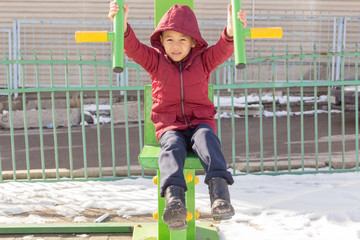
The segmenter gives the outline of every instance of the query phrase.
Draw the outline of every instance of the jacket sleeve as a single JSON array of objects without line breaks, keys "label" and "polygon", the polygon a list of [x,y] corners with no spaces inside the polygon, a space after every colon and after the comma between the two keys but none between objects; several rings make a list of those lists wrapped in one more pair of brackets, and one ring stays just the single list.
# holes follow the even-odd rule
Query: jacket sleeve
[{"label": "jacket sleeve", "polygon": [[147,72],[153,72],[157,70],[159,59],[159,55],[157,51],[153,48],[146,45],[140,42],[137,38],[133,30],[128,23],[127,31],[124,35],[124,51],[126,55],[132,59],[137,63],[143,67]]},{"label": "jacket sleeve", "polygon": [[225,28],[222,33],[219,41],[214,45],[205,50],[204,54],[203,55],[203,65],[206,70],[210,73],[217,67],[223,63],[231,57],[234,51],[233,38],[226,36],[226,28]]}]

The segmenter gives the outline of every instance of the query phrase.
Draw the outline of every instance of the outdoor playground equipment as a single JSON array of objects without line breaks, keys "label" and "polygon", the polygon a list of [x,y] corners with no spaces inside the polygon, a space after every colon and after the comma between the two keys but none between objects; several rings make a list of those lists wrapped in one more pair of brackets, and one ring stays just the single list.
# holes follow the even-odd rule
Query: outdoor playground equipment
[{"label": "outdoor playground equipment", "polygon": [[[159,145],[155,136],[155,129],[150,117],[151,110],[153,103],[151,86],[145,86],[144,93],[144,146],[138,158],[140,163],[143,168],[157,170],[157,175],[154,179],[154,183],[158,186],[158,211],[152,215],[159,221],[153,224],[138,224],[133,227],[133,240],[156,239],[160,240],[209,239],[215,240],[219,239],[216,227],[211,223],[196,223],[195,220],[199,217],[199,213],[195,209],[195,186],[199,181],[195,174],[195,170],[201,170],[202,166],[198,158],[193,152],[189,152],[186,158],[184,169],[184,175],[186,179],[188,191],[186,193],[186,204],[188,212],[187,222],[188,226],[186,230],[182,231],[170,231],[168,227],[162,219],[162,215],[165,207],[165,199],[160,196],[160,172],[158,166],[158,157],[160,149]],[[261,28],[243,29],[243,24],[237,20],[237,13],[241,8],[241,0],[232,0],[232,8],[234,33],[235,64],[237,69],[244,69],[246,66],[246,61],[244,39],[246,37],[253,38],[282,38],[282,28]],[[114,18],[114,33],[100,32],[76,32],[76,42],[94,42],[114,40],[113,67],[114,72],[121,72],[123,69],[123,42],[123,8],[119,7],[120,11]],[[155,26],[160,20],[169,8],[175,4],[186,5],[193,9],[193,0],[155,0]],[[209,84],[209,99],[213,101],[214,95],[214,86]],[[115,0],[120,7],[124,4],[124,0]]]},{"label": "outdoor playground equipment", "polygon": [[[80,43],[85,42],[102,42],[113,41],[113,71],[117,73],[122,73],[124,66],[124,25],[123,21],[124,17],[124,9],[121,7],[119,9],[119,13],[114,16],[114,32],[98,31],[78,31],[75,35],[76,42]],[[256,28],[244,29],[242,24],[236,17],[238,12],[241,8],[241,0],[231,0],[234,32],[234,45],[235,65],[237,69],[244,69],[246,66],[245,38],[257,39],[270,38],[282,38],[283,33],[282,28]],[[171,6],[175,4],[186,5],[193,9],[193,0],[155,0],[155,24],[156,26],[162,17]],[[124,5],[124,0],[116,0],[116,3],[120,6]]]}]

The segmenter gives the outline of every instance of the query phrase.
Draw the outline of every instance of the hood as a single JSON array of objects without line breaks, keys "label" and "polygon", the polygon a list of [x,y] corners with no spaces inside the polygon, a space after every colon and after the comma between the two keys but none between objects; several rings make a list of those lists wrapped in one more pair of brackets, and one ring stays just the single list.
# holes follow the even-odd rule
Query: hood
[{"label": "hood", "polygon": [[185,5],[173,5],[165,14],[160,21],[158,25],[153,33],[150,38],[151,45],[155,48],[159,49],[161,52],[166,53],[161,43],[160,38],[161,32],[168,30],[176,31],[187,35],[192,37],[196,41],[196,46],[192,50],[192,54],[196,55],[200,53],[206,49],[208,45],[206,41],[202,38],[195,15],[191,8]]}]

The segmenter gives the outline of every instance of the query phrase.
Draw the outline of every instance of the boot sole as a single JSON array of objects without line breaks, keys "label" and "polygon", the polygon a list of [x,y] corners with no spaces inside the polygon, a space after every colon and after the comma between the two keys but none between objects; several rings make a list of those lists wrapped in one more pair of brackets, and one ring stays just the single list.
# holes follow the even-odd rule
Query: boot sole
[{"label": "boot sole", "polygon": [[235,214],[235,212],[234,208],[230,205],[228,207],[224,208],[219,208],[214,211],[211,211],[212,216],[215,221],[228,220],[232,218]]},{"label": "boot sole", "polygon": [[187,211],[186,209],[183,205],[179,203],[180,204],[175,204],[171,206],[168,206],[164,211],[163,216],[162,218],[167,225],[170,230],[185,230],[187,227],[186,219],[187,215]]},{"label": "boot sole", "polygon": [[214,221],[218,221],[229,220],[233,217],[231,216],[213,216]]},{"label": "boot sole", "polygon": [[213,218],[215,221],[228,220],[232,218],[235,214],[233,211],[229,211],[229,212],[216,213],[212,213]]},{"label": "boot sole", "polygon": [[234,212],[226,212],[225,214],[225,212],[220,214],[218,213],[216,214],[212,214],[214,220],[217,221],[225,220],[229,220],[235,215]]}]

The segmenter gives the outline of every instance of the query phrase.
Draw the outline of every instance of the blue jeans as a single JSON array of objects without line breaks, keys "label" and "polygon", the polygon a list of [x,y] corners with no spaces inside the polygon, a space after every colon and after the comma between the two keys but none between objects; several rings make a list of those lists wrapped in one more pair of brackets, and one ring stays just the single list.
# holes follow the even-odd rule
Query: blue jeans
[{"label": "blue jeans", "polygon": [[227,167],[225,159],[221,150],[221,146],[220,141],[211,127],[206,124],[201,124],[194,128],[180,131],[178,130],[169,130],[163,133],[159,141],[161,148],[159,155],[159,165],[161,182],[160,185],[162,198],[166,188],[171,185],[177,185],[182,187],[187,190],[186,184],[183,173],[185,159],[188,150],[192,150],[199,158],[206,173],[205,182],[208,185],[209,180],[216,177],[220,177],[226,179],[229,185],[233,184],[234,180],[230,172],[227,171]]}]

